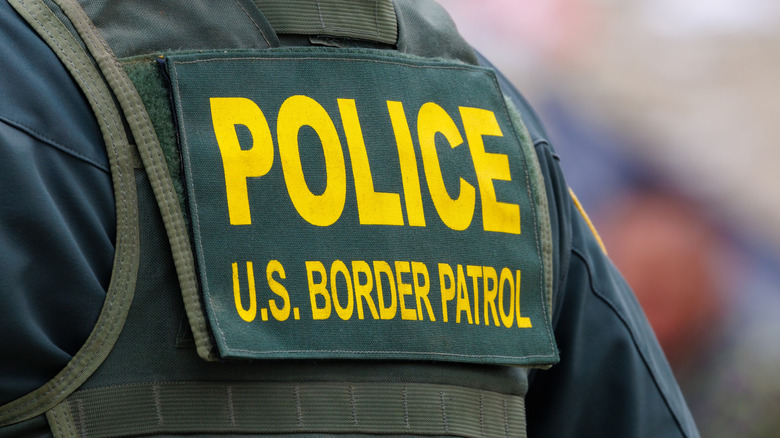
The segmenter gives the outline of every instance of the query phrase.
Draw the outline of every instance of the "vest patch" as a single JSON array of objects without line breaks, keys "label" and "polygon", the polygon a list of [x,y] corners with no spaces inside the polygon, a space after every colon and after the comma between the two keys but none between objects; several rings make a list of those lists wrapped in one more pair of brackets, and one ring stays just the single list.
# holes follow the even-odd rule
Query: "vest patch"
[{"label": "vest patch", "polygon": [[535,204],[541,189],[530,176],[525,154],[531,147],[514,126],[492,70],[373,51],[287,50],[172,55],[167,60],[182,157],[192,235],[206,316],[222,358],[294,358],[411,359],[525,365],[551,363],[557,356],[549,319],[547,283],[539,206]]}]

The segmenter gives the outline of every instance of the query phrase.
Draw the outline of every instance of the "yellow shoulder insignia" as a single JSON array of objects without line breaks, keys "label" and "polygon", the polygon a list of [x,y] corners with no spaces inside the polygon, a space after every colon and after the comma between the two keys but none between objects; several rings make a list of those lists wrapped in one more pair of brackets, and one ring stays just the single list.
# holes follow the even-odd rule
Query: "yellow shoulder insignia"
[{"label": "yellow shoulder insignia", "polygon": [[571,188],[569,188],[569,192],[572,199],[578,210],[588,225],[597,242],[606,256],[607,251],[605,246],[594,225],[586,212],[582,206],[579,200]]}]

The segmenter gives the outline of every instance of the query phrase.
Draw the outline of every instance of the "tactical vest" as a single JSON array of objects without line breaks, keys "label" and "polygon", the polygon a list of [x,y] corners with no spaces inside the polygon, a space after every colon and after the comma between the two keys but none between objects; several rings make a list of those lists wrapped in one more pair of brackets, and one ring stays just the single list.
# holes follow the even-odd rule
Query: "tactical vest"
[{"label": "tactical vest", "polygon": [[111,167],[118,218],[114,270],[102,312],[88,340],[67,366],[45,386],[0,408],[0,436],[51,435],[61,438],[199,434],[380,434],[478,437],[525,436],[525,396],[528,367],[546,367],[558,361],[551,323],[552,248],[546,198],[536,157],[520,113],[503,94],[493,71],[481,66],[439,6],[415,1],[354,2],[346,9],[334,2],[281,2],[237,0],[214,7],[208,2],[188,2],[186,10],[174,1],[119,2],[56,0],[9,0],[50,46],[83,90],[101,127]]}]

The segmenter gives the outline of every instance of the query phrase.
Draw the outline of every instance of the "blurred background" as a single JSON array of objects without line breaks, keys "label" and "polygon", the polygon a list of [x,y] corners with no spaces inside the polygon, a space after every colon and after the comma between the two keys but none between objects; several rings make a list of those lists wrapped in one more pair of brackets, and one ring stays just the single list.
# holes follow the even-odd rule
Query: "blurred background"
[{"label": "blurred background", "polygon": [[605,240],[611,259],[619,266],[641,301],[683,389],[703,437],[776,437],[780,431],[780,166],[780,3],[775,0],[524,0],[439,0],[452,16],[464,36],[514,82],[541,115],[568,179]]}]

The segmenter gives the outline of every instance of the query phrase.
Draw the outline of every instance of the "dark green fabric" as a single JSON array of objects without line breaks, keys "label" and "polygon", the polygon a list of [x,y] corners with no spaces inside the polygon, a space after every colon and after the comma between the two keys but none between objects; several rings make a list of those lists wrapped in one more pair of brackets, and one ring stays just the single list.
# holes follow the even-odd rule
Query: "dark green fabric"
[{"label": "dark green fabric", "polygon": [[553,151],[553,147],[549,141],[549,135],[535,111],[525,97],[516,90],[507,77],[492,64],[479,52],[475,52],[478,60],[479,65],[495,70],[498,82],[502,91],[513,103],[520,113],[524,125],[528,130],[534,144],[544,143]]},{"label": "dark green fabric", "polygon": [[[3,406],[0,410],[0,424],[10,424],[37,416],[58,403],[85,381],[107,356],[123,325],[129,303],[134,292],[137,261],[136,211],[132,203],[134,196],[134,186],[128,186],[130,146],[125,134],[123,124],[107,86],[80,44],[49,8],[39,2],[12,1],[12,5],[20,15],[24,17],[53,50],[56,55],[80,87],[98,121],[105,143],[116,202],[116,221],[117,237],[115,241],[114,265],[103,308],[89,336],[65,367],[53,378],[37,389]],[[52,196],[58,189],[52,188],[47,190],[45,200],[59,200],[61,208],[73,203],[68,197],[60,195]],[[48,244],[55,239],[36,246],[48,254],[53,253]],[[51,230],[36,230],[36,237],[45,238],[45,232],[55,231],[56,226]],[[22,204],[31,200],[26,193],[19,197]],[[51,282],[56,281],[56,277],[34,275]],[[22,177],[20,181],[27,182],[31,179]],[[46,201],[32,200],[43,205]],[[63,183],[62,187],[69,188],[69,184]],[[32,218],[24,217],[27,224]],[[15,253],[9,244],[10,254]]]},{"label": "dark green fabric", "polygon": [[[0,56],[3,66],[0,75],[0,186],[2,190],[0,205],[0,288],[3,292],[0,307],[0,319],[3,330],[0,343],[0,406],[37,388],[58,373],[82,345],[89,334],[100,312],[110,277],[114,247],[115,225],[111,178],[108,172],[108,160],[95,119],[76,85],[55,55],[4,0],[0,5]],[[76,297],[62,294],[63,289],[81,291]]]},{"label": "dark green fabric", "polygon": [[48,438],[52,437],[50,426],[46,419],[45,415],[39,415],[28,420],[16,423],[6,427],[0,427],[0,437],[5,438]]},{"label": "dark green fabric", "polygon": [[137,170],[137,177],[140,228],[147,231],[141,237],[141,257],[139,271],[138,290],[131,309],[125,326],[111,354],[81,389],[92,389],[143,382],[209,381],[280,382],[381,382],[397,383],[411,382],[461,386],[506,394],[522,396],[526,390],[526,368],[435,362],[367,361],[325,360],[312,361],[296,360],[278,361],[274,360],[226,362],[204,362],[192,348],[180,341],[187,336],[182,331],[182,324],[187,322],[178,289],[175,271],[167,238],[159,231],[163,226],[147,177],[143,171]]},{"label": "dark green fabric", "polygon": [[168,86],[157,61],[159,58],[155,56],[151,57],[146,56],[123,60],[122,65],[139,94],[149,115],[164,155],[174,186],[182,207],[182,211],[186,211],[184,203],[184,188],[181,182],[181,167],[180,154],[176,141],[176,136],[169,98]]},{"label": "dark green fabric", "polygon": [[397,24],[392,0],[360,0],[343,3],[337,1],[321,0],[314,2],[307,0],[288,0],[284,2],[261,0],[254,0],[267,18],[277,34],[323,35],[358,39],[390,44],[395,44],[397,37]]},{"label": "dark green fabric", "polygon": [[463,39],[456,29],[454,23],[445,10],[438,4],[430,0],[395,0],[396,14],[398,19],[399,33],[397,45],[397,50],[403,53],[433,58],[442,58],[459,61],[470,64],[477,65],[478,61],[474,50]]},{"label": "dark green fabric", "polygon": [[434,435],[450,435],[476,438],[487,437],[523,436],[525,427],[523,398],[447,385],[368,383],[252,383],[232,382],[162,383],[114,387],[76,392],[68,401],[69,412],[59,415],[63,418],[70,414],[78,436],[101,438],[156,434],[221,433],[233,434],[308,433],[344,433]]},{"label": "dark green fabric", "polygon": [[[278,46],[278,40],[270,25],[251,0],[237,0],[221,2],[216,8],[211,0],[189,0],[185,5],[177,0],[139,0],[118,2],[107,0],[86,0],[79,2],[107,41],[118,58],[158,53],[162,51],[216,49],[228,47],[247,48],[264,48]],[[232,32],[224,32],[224,23],[229,23]]]},{"label": "dark green fabric", "polygon": [[[88,49],[98,61],[100,72],[105,78],[106,84],[110,85],[112,93],[106,92],[100,95],[108,101],[108,95],[113,94],[121,109],[124,120],[135,141],[138,152],[150,180],[157,204],[164,219],[165,230],[168,237],[185,307],[190,321],[197,351],[201,357],[207,360],[216,360],[215,349],[208,334],[197,290],[195,266],[185,219],[168,169],[168,165],[151,121],[141,98],[126,73],[122,68],[101,32],[82,7],[73,0],[57,0],[70,19]],[[117,169],[112,166],[116,181],[124,183],[123,179],[117,180],[121,166]],[[113,137],[106,140],[110,148],[114,146],[115,141]],[[96,107],[96,114],[101,115],[101,109]],[[116,263],[120,270],[124,266],[120,263]],[[126,193],[132,199],[132,192]],[[148,35],[158,35],[155,31]],[[122,237],[131,235],[125,232]],[[258,32],[262,33],[262,29],[258,27]]]},{"label": "dark green fabric", "polygon": [[[0,338],[0,406],[37,388],[58,373],[78,350],[91,331],[100,311],[110,277],[115,229],[113,198],[106,154],[95,118],[75,83],[55,55],[6,2],[2,0],[0,7],[0,56],[3,60],[0,76],[0,185],[3,199],[0,203],[0,287],[3,292],[0,313],[4,335]],[[61,289],[81,291],[76,297],[61,293]]]},{"label": "dark green fabric", "polygon": [[[213,334],[223,357],[384,358],[445,360],[524,365],[550,364],[557,357],[549,325],[548,262],[551,252],[544,194],[529,141],[519,120],[512,120],[492,71],[462,64],[437,62],[379,51],[292,50],[178,55],[167,58],[175,102],[201,287]],[[232,155],[264,154],[251,170],[243,167],[249,158],[233,162]],[[425,140],[425,129],[446,130],[449,139]],[[231,115],[224,129],[217,120],[238,108],[253,113]],[[276,260],[277,279],[265,280],[263,273]],[[398,289],[397,306],[380,317],[388,302]],[[404,112],[393,120],[391,103],[402,105]],[[376,260],[390,267],[381,279]],[[409,296],[401,294],[403,268]],[[461,206],[449,205],[450,197],[466,201]],[[392,141],[401,124],[408,132]],[[378,199],[362,198],[362,189]],[[450,212],[463,212],[456,223]],[[293,118],[303,125],[286,127]],[[441,177],[443,189],[433,185]],[[302,174],[306,182],[293,183]]]},{"label": "dark green fabric", "polygon": [[[175,348],[185,316],[177,291],[176,276],[166,238],[160,235],[144,237],[140,286],[126,325],[113,352],[83,388],[103,388],[112,385],[184,380],[423,382],[463,386],[522,396],[527,390],[528,428],[531,436],[699,436],[656,343],[629,291],[598,249],[568,198],[567,189],[557,158],[532,111],[499,74],[500,85],[515,103],[528,127],[540,161],[548,198],[554,246],[555,334],[561,348],[561,363],[546,371],[532,371],[529,390],[525,368],[436,363],[431,362],[354,361],[258,361],[254,363],[205,363],[190,348]],[[439,15],[429,28],[419,16],[416,21],[403,18],[413,15],[415,2],[405,2],[399,8],[399,50],[420,55],[465,59],[470,49],[445,44],[453,30],[440,24],[449,21]],[[89,115],[68,112],[68,108],[50,106],[57,111],[47,120],[64,120],[61,126],[55,123],[36,124],[37,133],[63,144],[61,140],[86,134],[89,145],[100,148],[99,134],[93,133]],[[53,192],[57,203],[109,203],[111,182],[107,179],[91,182],[76,198]],[[47,74],[58,69],[37,52],[13,53],[7,59],[15,60],[17,70]],[[144,230],[163,228],[145,176],[139,175],[140,198],[145,205],[141,213]],[[62,86],[62,79],[48,78],[34,88],[59,90],[62,94],[50,94],[60,106],[77,107],[84,97],[74,87]],[[41,417],[22,423],[0,428],[0,436],[43,436],[45,424]],[[146,27],[143,32],[127,28],[136,35],[118,44],[131,54],[139,37],[167,41]],[[6,63],[0,81],[7,89],[25,90],[27,78],[7,74]],[[46,323],[56,321],[69,324],[89,314],[88,305],[75,312],[60,313]],[[57,237],[28,257],[37,258],[55,250],[64,235],[57,230]],[[64,302],[73,302],[84,291],[81,289],[62,287],[56,290]],[[72,171],[73,179],[62,179],[61,184],[79,181],[79,165],[62,158],[58,164]],[[24,101],[13,103],[9,119],[24,113]],[[45,375],[31,376],[30,387],[43,385],[48,377]],[[18,372],[4,373],[0,381],[18,381]],[[17,34],[20,42],[37,39],[31,32]],[[121,27],[121,21],[106,24],[105,28],[114,32]],[[14,193],[12,200],[28,199],[26,190]],[[22,22],[13,14],[0,14],[0,19]],[[39,277],[24,276],[24,281],[15,286],[25,290],[29,280]],[[3,247],[9,257],[19,254],[16,247]],[[19,311],[19,306],[2,307],[9,315]],[[34,103],[38,97],[33,89],[26,88]],[[28,320],[40,324],[38,312]],[[261,38],[258,35],[239,35],[237,38]],[[141,53],[152,46],[138,44]],[[0,26],[0,33],[13,27]],[[88,136],[98,135],[96,144]],[[153,9],[138,14],[155,14]],[[150,3],[136,6],[150,9]]]},{"label": "dark green fabric", "polygon": [[[562,353],[562,364],[545,371],[534,371],[531,389],[528,396],[529,435],[538,434],[542,436],[598,436],[607,423],[616,436],[697,436],[696,429],[672,375],[635,299],[612,265],[602,258],[602,253],[587,225],[573,210],[573,245],[564,294],[559,295],[556,304],[562,309],[556,316],[559,333],[557,337]],[[573,386],[579,385],[587,377],[590,385],[600,389],[588,393],[589,403],[583,405],[569,398]],[[545,415],[546,410],[554,408],[577,413],[576,421],[554,421]],[[588,336],[593,342],[612,346],[609,350],[599,352],[598,356],[581,343],[579,336]],[[621,415],[617,416],[603,407],[615,405],[615,400],[622,400]],[[605,325],[613,328],[604,331]],[[563,360],[566,355],[571,362]]]},{"label": "dark green fabric", "polygon": [[[562,248],[553,256],[554,271],[562,273],[554,278],[554,321],[556,337],[561,353],[561,362],[548,370],[532,370],[529,375],[530,389],[526,399],[529,436],[603,436],[608,429],[610,436],[640,437],[675,436],[698,437],[698,431],[664,356],[632,292],[600,247],[570,198],[569,191],[559,165],[560,157],[556,154],[538,117],[522,95],[499,72],[498,76],[502,89],[521,111],[525,125],[529,128],[545,178],[555,248]],[[552,412],[575,413],[563,421]],[[487,60],[480,56],[482,65],[492,66]],[[582,388],[582,381],[589,382],[587,386],[588,390]]]}]

